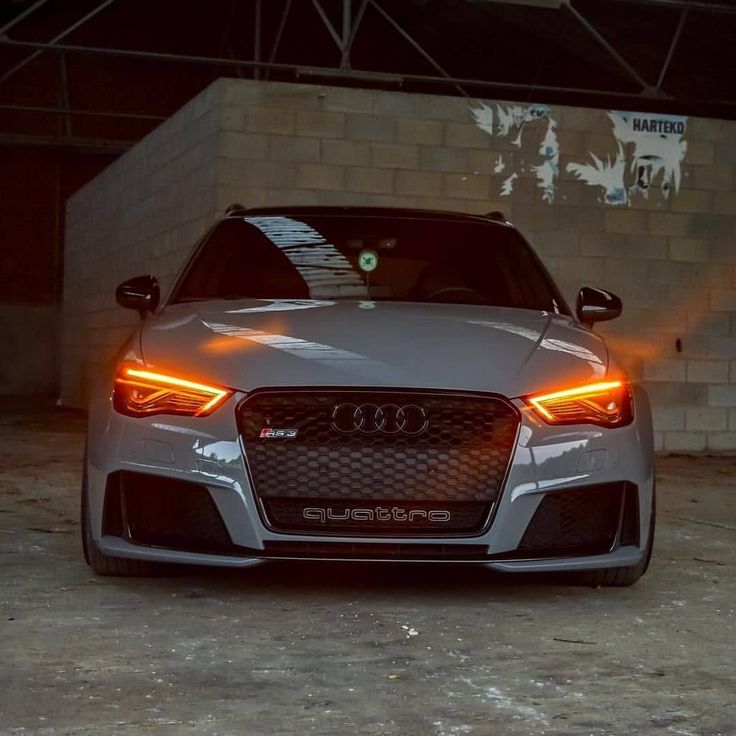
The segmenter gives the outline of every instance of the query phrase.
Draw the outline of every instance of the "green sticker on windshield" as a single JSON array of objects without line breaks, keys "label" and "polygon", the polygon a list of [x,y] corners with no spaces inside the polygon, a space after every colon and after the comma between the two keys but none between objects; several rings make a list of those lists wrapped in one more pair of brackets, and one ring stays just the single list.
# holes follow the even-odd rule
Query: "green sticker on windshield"
[{"label": "green sticker on windshield", "polygon": [[358,263],[360,268],[365,272],[371,272],[375,270],[378,264],[378,255],[374,250],[366,249],[361,251],[358,257]]}]

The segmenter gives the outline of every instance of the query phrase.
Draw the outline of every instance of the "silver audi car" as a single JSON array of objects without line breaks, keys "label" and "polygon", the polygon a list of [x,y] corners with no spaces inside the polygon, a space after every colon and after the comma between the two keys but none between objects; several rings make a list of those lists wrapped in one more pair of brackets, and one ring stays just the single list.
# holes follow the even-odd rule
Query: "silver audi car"
[{"label": "silver audi car", "polygon": [[528,243],[499,212],[483,216],[402,209],[303,207],[248,209],[233,206],[199,243],[173,286],[162,299],[155,276],[129,279],[117,289],[117,302],[140,313],[141,323],[92,392],[82,498],[82,528],[86,561],[101,575],[138,575],[167,569],[163,563],[248,567],[270,559],[475,563],[504,572],[569,572],[588,585],[632,585],[646,570],[651,556],[655,515],[651,416],[645,389],[629,380],[592,326],[621,314],[621,300],[603,289],[582,287],[573,313]]}]

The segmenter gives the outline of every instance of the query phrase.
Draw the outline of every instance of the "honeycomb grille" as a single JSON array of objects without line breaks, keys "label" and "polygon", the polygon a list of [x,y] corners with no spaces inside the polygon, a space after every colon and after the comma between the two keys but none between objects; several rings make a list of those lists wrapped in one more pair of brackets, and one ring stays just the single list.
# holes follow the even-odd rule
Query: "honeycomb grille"
[{"label": "honeycomb grille", "polygon": [[614,544],[619,526],[624,484],[613,483],[548,493],[541,501],[522,539],[520,550],[548,555],[579,554],[601,554],[609,551]]},{"label": "honeycomb grille", "polygon": [[[409,502],[475,502],[487,509],[498,497],[514,444],[519,417],[513,407],[501,399],[472,395],[418,392],[334,391],[265,391],[254,394],[241,405],[239,412],[240,429],[256,494],[265,506],[273,498],[309,499],[310,505],[318,501]],[[422,407],[427,425],[417,434],[343,432],[333,426],[334,407],[346,403],[354,405]],[[268,439],[260,437],[264,428],[298,430],[296,437]],[[413,433],[422,425],[415,423],[410,428]]]}]

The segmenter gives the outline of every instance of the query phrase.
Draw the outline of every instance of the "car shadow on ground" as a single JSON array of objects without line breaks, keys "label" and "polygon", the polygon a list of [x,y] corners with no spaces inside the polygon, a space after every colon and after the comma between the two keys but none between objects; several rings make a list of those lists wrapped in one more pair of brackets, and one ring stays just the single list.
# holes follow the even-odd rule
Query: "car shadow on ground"
[{"label": "car shadow on ground", "polygon": [[[464,602],[476,604],[480,598],[496,601],[517,601],[565,598],[572,599],[585,599],[601,590],[579,583],[572,574],[501,573],[476,565],[411,563],[269,561],[256,567],[239,570],[195,567],[177,567],[155,578],[97,578],[106,584],[139,591],[149,595],[149,590],[156,590],[167,596],[194,598],[270,597],[294,600],[333,601],[388,597],[406,602],[413,600],[460,605]],[[633,590],[647,586],[645,577]]]}]

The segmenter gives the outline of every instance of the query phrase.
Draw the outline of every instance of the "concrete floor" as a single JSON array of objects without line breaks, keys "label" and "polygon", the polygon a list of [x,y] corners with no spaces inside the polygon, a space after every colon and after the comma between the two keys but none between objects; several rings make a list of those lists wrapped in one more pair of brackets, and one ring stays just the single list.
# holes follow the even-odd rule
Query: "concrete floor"
[{"label": "concrete floor", "polygon": [[275,563],[242,573],[194,569],[188,574],[156,579],[97,579],[82,562],[77,514],[84,423],[80,416],[61,411],[27,410],[6,401],[0,422],[0,734],[164,734],[231,735],[354,734],[403,736],[573,734],[721,736],[736,734],[736,565],[736,459],[669,457],[659,461],[660,518],[653,562],[648,575],[631,589],[580,589],[560,580],[498,576],[479,568]]}]

